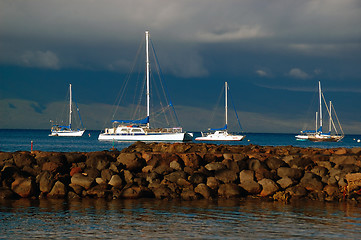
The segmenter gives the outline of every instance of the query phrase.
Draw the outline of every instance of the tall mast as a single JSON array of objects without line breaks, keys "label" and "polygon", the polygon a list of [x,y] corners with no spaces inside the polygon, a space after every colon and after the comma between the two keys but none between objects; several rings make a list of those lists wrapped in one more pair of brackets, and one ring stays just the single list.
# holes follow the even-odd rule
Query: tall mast
[{"label": "tall mast", "polygon": [[70,95],[69,99],[70,97],[69,102],[69,128],[71,128],[71,124],[72,116],[71,118],[72,114],[72,92],[71,83],[69,86]]},{"label": "tall mast", "polygon": [[[147,31],[145,32],[146,40],[146,82],[147,90],[146,88],[147,106],[147,116],[149,119],[150,111],[150,97],[149,80],[149,72],[150,68],[149,55],[149,31]],[[147,126],[149,129],[149,123],[148,121]]]},{"label": "tall mast", "polygon": [[315,121],[316,119],[315,124],[315,132],[317,132],[318,128],[318,112],[316,112]]},{"label": "tall mast", "polygon": [[332,108],[332,103],[330,100],[329,113],[329,131],[331,134],[331,130],[332,124],[331,126],[332,122],[332,112],[331,114]]},{"label": "tall mast", "polygon": [[227,100],[228,86],[227,82],[225,82],[225,123],[227,128],[226,129],[228,128],[228,105],[227,101],[228,102]]},{"label": "tall mast", "polygon": [[322,132],[322,124],[323,126],[322,121],[322,107],[321,103],[322,105],[322,99],[321,101],[322,96],[320,95],[322,95],[321,88],[321,84],[319,80],[319,107],[320,123],[320,127]]}]

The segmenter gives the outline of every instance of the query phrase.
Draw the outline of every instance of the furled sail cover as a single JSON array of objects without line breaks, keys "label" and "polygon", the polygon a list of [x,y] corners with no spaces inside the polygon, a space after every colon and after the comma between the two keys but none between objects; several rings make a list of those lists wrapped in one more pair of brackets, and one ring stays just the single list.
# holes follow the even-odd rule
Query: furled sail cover
[{"label": "furled sail cover", "polygon": [[149,123],[149,116],[146,117],[146,118],[138,120],[112,120],[113,123],[117,123],[132,124],[145,124]]},{"label": "furled sail cover", "polygon": [[226,130],[227,128],[227,123],[223,128],[212,129],[212,128],[209,130],[214,131]]}]

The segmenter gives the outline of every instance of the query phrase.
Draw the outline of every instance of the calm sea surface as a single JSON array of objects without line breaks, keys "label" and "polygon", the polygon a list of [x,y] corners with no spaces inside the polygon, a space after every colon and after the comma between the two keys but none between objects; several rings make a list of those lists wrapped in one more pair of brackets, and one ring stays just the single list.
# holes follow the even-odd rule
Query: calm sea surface
[{"label": "calm sea surface", "polygon": [[[97,140],[100,131],[91,131],[87,130],[82,137],[74,137],[70,138],[64,137],[49,137],[50,130],[8,130],[0,129],[0,151],[12,152],[17,151],[31,151],[31,141],[33,141],[33,150],[67,152],[86,152],[108,150],[114,146],[116,148],[120,150],[131,145],[133,143],[127,142],[106,142]],[[322,148],[345,147],[349,148],[356,147],[361,147],[361,142],[357,142],[357,140],[361,140],[361,135],[346,135],[342,141],[335,143],[326,142],[324,143],[315,143],[307,141],[304,142],[295,140],[295,134],[282,134],[260,133],[245,133],[246,137],[242,142],[230,143],[244,145],[253,144],[267,146],[287,146],[289,145],[301,147],[318,147]],[[218,142],[218,144],[223,144],[222,142]]]},{"label": "calm sea surface", "polygon": [[[0,200],[0,239],[52,238],[57,239],[137,239],[141,238],[184,239],[361,239],[361,207],[348,203],[326,203],[315,201],[303,201],[286,204],[278,202],[271,202],[249,199],[207,201],[203,200],[189,202],[185,201],[164,201],[151,199],[131,200],[118,200],[106,201],[102,199],[64,200],[39,200],[22,199],[18,200]],[[120,150],[128,146],[132,143],[106,142],[99,142],[97,138],[100,131],[86,131],[82,138],[70,138],[48,137],[49,131],[45,130],[0,130],[0,151],[6,151],[11,152],[21,150],[30,151],[32,140],[34,150],[71,152],[76,151],[90,151],[107,150],[114,146]],[[304,147],[361,147],[361,143],[357,142],[361,136],[348,135],[340,143],[322,143],[300,142],[296,141],[293,134],[256,134],[248,133],[246,140],[236,144],[253,144],[275,146],[290,145]]]}]

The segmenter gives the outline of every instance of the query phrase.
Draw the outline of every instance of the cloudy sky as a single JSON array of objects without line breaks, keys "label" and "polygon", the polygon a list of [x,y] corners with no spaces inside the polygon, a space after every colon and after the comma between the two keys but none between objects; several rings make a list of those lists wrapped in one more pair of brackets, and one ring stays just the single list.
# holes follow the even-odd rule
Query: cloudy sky
[{"label": "cloudy sky", "polygon": [[317,89],[318,80],[322,82],[325,97],[333,102],[340,120],[346,133],[361,133],[361,0],[272,0],[225,0],[221,1],[205,0],[151,0],[105,0],[101,1],[91,0],[0,0],[0,128],[48,128],[55,108],[64,98],[69,83],[73,84],[87,129],[101,129],[129,69],[146,30],[150,30],[152,41],[155,45],[161,67],[181,123],[186,130],[203,130],[216,103],[224,82],[228,81],[245,132],[299,132],[307,122],[313,126],[314,110],[308,115],[311,102]]}]

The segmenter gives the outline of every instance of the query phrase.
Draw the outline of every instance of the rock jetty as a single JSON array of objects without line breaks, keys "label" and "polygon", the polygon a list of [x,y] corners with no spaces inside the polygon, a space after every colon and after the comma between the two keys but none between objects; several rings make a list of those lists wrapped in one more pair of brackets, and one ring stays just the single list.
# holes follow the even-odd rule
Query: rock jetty
[{"label": "rock jetty", "polygon": [[0,152],[0,199],[27,198],[62,198],[66,199],[83,198],[103,198],[110,199],[133,198],[181,199],[185,200],[254,197],[286,202],[301,199],[309,199],[323,201],[351,201],[361,204],[361,148],[339,148],[329,149],[280,146],[275,147],[252,145],[238,146],[188,143],[148,143],[138,142],[120,151],[116,150],[93,152],[46,152],[36,151]]}]

